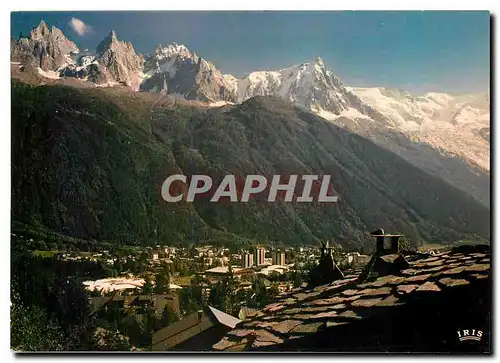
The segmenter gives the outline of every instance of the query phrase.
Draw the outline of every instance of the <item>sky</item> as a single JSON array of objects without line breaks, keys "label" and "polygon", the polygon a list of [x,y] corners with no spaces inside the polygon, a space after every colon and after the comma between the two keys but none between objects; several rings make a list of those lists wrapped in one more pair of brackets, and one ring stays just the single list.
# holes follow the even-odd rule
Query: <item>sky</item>
[{"label": "sky", "polygon": [[165,45],[175,42],[185,45],[200,56],[211,61],[223,73],[241,77],[253,71],[279,69],[321,57],[329,68],[348,86],[401,88],[417,95],[427,92],[446,92],[452,94],[482,92],[489,89],[490,75],[490,15],[487,11],[452,12],[407,11],[393,12],[381,11],[319,12],[189,12],[101,12],[12,12],[11,17],[11,36],[27,35],[42,20],[61,29],[79,48],[92,50],[113,28],[120,40],[130,41],[138,52],[151,54],[159,43]]}]

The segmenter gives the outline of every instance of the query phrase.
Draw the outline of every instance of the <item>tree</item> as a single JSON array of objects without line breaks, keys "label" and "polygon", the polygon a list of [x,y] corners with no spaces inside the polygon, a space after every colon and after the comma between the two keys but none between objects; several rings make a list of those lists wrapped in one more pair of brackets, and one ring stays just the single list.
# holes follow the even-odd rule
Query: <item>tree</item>
[{"label": "tree", "polygon": [[398,240],[399,248],[400,252],[409,252],[413,250],[414,248],[412,247],[410,239],[405,237],[400,237],[399,242]]},{"label": "tree", "polygon": [[202,289],[200,284],[197,284],[194,278],[190,286],[187,287],[180,290],[179,297],[179,302],[181,313],[184,316],[201,309],[203,305]]},{"label": "tree", "polygon": [[138,262],[134,259],[127,259],[123,267],[127,270],[131,272],[133,274],[137,274],[138,272],[139,266]]},{"label": "tree", "polygon": [[268,276],[268,279],[271,281],[276,282],[274,281],[279,281],[281,276],[280,275],[277,271],[271,271]]},{"label": "tree", "polygon": [[228,297],[226,293],[225,284],[223,281],[218,281],[216,284],[212,285],[210,289],[210,293],[208,301],[208,304],[213,306],[220,310],[225,311],[226,311],[227,307],[227,299]]},{"label": "tree", "polygon": [[148,253],[144,252],[142,252],[139,258],[139,261],[143,263],[143,264],[147,264],[148,260]]},{"label": "tree", "polygon": [[179,302],[181,314],[185,316],[191,313],[199,310],[205,305],[204,296],[203,289],[204,291],[203,285],[209,282],[202,277],[203,276],[197,275],[192,278],[189,286],[180,290],[179,295]]},{"label": "tree", "polygon": [[179,320],[177,315],[171,306],[167,304],[165,307],[163,312],[162,313],[162,322],[164,326],[167,326],[174,322],[178,321]]},{"label": "tree", "polygon": [[151,304],[147,304],[143,320],[143,345],[150,345],[151,343],[152,334],[156,331],[162,328],[162,319],[157,317],[155,309]]},{"label": "tree", "polygon": [[116,276],[120,275],[123,271],[123,265],[119,257],[115,260],[114,261],[112,267],[115,272],[116,272]]},{"label": "tree", "polygon": [[268,290],[268,294],[270,299],[274,299],[280,292],[277,284],[275,283],[271,285],[271,286]]},{"label": "tree", "polygon": [[272,297],[267,288],[265,282],[265,280],[261,278],[256,278],[253,282],[252,287],[253,293],[252,295],[253,297],[251,301],[251,305],[255,305],[258,307],[262,307],[268,304],[270,299]]},{"label": "tree", "polygon": [[225,291],[227,296],[226,307],[225,311],[229,314],[234,315],[236,309],[240,310],[237,305],[236,298],[236,292],[238,284],[237,280],[233,272],[231,263],[229,263],[228,268],[228,272],[227,276],[223,281],[225,287]]},{"label": "tree", "polygon": [[147,263],[142,262],[144,261],[139,260],[138,267],[138,273],[142,273],[141,274],[146,271]]},{"label": "tree", "polygon": [[126,316],[122,319],[120,326],[120,330],[125,336],[129,337],[129,343],[138,346],[143,345],[143,342],[145,334],[143,328],[137,319],[137,315],[135,313],[134,315]]},{"label": "tree", "polygon": [[16,351],[59,351],[64,350],[63,340],[63,332],[60,326],[54,321],[49,319],[45,311],[40,307],[35,305],[26,307],[19,302],[18,298],[14,298],[11,307],[11,348]]},{"label": "tree", "polygon": [[157,273],[155,279],[155,283],[154,292],[157,294],[163,294],[168,292],[169,290],[169,279],[162,273]]},{"label": "tree", "polygon": [[208,303],[225,312],[231,315],[237,313],[236,309],[239,309],[236,299],[236,289],[238,284],[233,272],[231,264],[228,267],[228,272],[226,276],[218,282],[211,287]]},{"label": "tree", "polygon": [[236,292],[235,297],[235,309],[238,309],[238,311],[234,311],[234,313],[235,317],[237,313],[239,313],[239,308],[243,303],[247,305],[250,300],[251,294],[251,290],[244,289],[240,289]]},{"label": "tree", "polygon": [[[11,313],[12,341],[12,347],[28,350],[58,350],[61,346],[63,350],[94,350],[93,334],[95,319],[91,313],[87,295],[81,283],[67,276],[67,273],[71,266],[67,261],[59,260],[53,257],[49,258],[38,257],[29,252],[13,248],[11,259],[12,276],[11,285],[13,307]],[[43,341],[43,336],[49,337],[50,341]]]},{"label": "tree", "polygon": [[149,295],[154,293],[154,286],[148,274],[145,278],[145,282],[142,287],[141,292],[142,295]]},{"label": "tree", "polygon": [[296,262],[293,267],[290,271],[291,281],[293,282],[293,286],[296,287],[300,287],[304,280],[304,277],[298,266],[297,262]]},{"label": "tree", "polygon": [[155,283],[155,293],[160,294],[161,294],[169,292],[170,283],[171,267],[169,263],[163,263],[162,267],[162,271],[160,273],[156,274]]},{"label": "tree", "polygon": [[102,294],[100,290],[96,288],[90,292],[90,296],[94,297],[98,297],[102,296]]},{"label": "tree", "polygon": [[129,341],[126,337],[122,335],[116,330],[110,331],[112,330],[108,330],[99,333],[97,337],[98,341],[96,350],[101,351],[130,351],[131,347]]}]

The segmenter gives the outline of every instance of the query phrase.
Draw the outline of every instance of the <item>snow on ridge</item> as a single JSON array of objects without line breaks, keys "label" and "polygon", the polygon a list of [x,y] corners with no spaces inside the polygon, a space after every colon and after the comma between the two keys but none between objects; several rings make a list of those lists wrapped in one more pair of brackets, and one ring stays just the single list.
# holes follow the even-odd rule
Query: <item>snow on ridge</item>
[{"label": "snow on ridge", "polygon": [[342,117],[344,117],[349,118],[354,120],[359,119],[363,119],[372,122],[374,121],[369,117],[365,115],[364,115],[356,109],[351,107],[344,110],[339,114],[337,114],[327,111],[323,109],[319,108],[314,109],[313,112],[319,116],[324,118],[329,121],[334,121]]},{"label": "snow on ridge", "polygon": [[490,127],[489,104],[486,95],[470,96],[454,96],[444,93],[430,92],[422,96],[414,97],[410,93],[379,87],[370,88],[350,87],[349,89],[359,96],[361,100],[390,119],[393,123],[390,127],[404,134],[412,140],[418,142],[423,142],[443,152],[454,154],[479,166],[485,170],[489,170],[490,146],[489,142],[482,137],[480,131]]},{"label": "snow on ridge", "polygon": [[225,101],[217,101],[209,103],[208,104],[209,107],[214,107],[214,108],[218,107],[222,107],[228,105],[234,105],[234,103]]},{"label": "snow on ridge", "polygon": [[425,94],[424,94],[423,98],[425,98],[429,99],[442,106],[448,105],[454,98],[454,97],[450,95],[445,93],[429,92]]},{"label": "snow on ridge", "polygon": [[162,50],[157,55],[159,59],[162,59],[162,55],[164,57],[170,58],[175,56],[179,56],[182,58],[196,58],[196,57],[195,53],[191,53],[191,52],[185,45],[174,42],[174,43],[170,44],[165,47],[164,48],[161,44],[157,47]]},{"label": "snow on ridge", "polygon": [[53,79],[60,79],[59,74],[59,72],[55,71],[49,71],[51,70],[45,71],[39,67],[38,66],[37,70],[40,75],[46,78]]}]

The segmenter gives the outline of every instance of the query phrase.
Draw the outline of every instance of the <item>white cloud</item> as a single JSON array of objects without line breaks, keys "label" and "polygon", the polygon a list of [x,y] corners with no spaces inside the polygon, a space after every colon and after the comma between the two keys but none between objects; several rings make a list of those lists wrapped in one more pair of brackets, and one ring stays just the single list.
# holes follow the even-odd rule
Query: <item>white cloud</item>
[{"label": "white cloud", "polygon": [[69,25],[77,35],[82,36],[90,32],[92,32],[92,27],[86,24],[81,20],[74,17],[70,19],[69,24]]}]

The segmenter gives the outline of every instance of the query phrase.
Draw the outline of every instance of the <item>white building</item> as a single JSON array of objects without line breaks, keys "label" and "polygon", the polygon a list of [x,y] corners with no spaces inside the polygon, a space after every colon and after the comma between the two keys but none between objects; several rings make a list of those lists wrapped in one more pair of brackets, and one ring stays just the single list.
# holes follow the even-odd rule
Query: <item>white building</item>
[{"label": "white building", "polygon": [[265,248],[262,246],[257,246],[255,249],[255,265],[258,266],[265,264]]},{"label": "white building", "polygon": [[273,272],[276,273],[280,274],[280,275],[289,270],[290,269],[286,266],[280,265],[270,265],[260,270],[258,273],[267,276]]},{"label": "white building", "polygon": [[273,251],[272,254],[272,265],[277,265],[284,266],[285,264],[285,253],[280,251]]},{"label": "white building", "polygon": [[227,257],[219,257],[215,259],[220,262],[221,266],[228,266],[229,262],[229,258]]},{"label": "white building", "polygon": [[250,253],[245,253],[243,259],[243,268],[249,268],[254,266],[254,255]]}]

